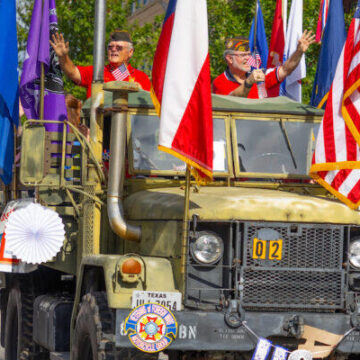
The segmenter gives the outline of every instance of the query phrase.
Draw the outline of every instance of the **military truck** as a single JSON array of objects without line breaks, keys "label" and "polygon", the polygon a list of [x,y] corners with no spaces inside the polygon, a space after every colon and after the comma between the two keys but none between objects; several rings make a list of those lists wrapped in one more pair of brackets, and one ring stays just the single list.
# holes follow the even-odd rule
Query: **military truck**
[{"label": "military truck", "polygon": [[[68,122],[71,131],[47,132],[44,125],[48,120],[30,120],[25,123],[21,143],[20,167],[14,167],[13,183],[0,189],[2,207],[23,201],[36,202],[58,213],[65,227],[65,240],[60,252],[48,262],[35,265],[16,261],[7,269],[0,267],[1,307],[1,345],[5,347],[5,359],[145,359],[149,358],[190,359],[238,359],[251,357],[260,339],[266,339],[291,351],[305,349],[315,358],[347,359],[360,353],[359,310],[360,300],[360,215],[335,199],[307,176],[323,111],[283,98],[255,100],[213,95],[214,157],[214,179],[209,185],[199,187],[194,181],[186,193],[185,166],[181,161],[157,150],[159,123],[148,92],[140,91],[135,83],[116,82],[103,84],[100,71],[103,67],[103,25],[100,10],[97,19],[94,81],[91,100],[83,106],[83,119],[90,127],[90,141]],[[148,303],[160,304],[172,312],[177,322],[177,333],[169,347],[160,353],[139,351],[131,343],[124,324],[132,309]],[[109,167],[103,153],[110,154]],[[0,266],[5,262],[0,249]],[[305,358],[299,352],[296,359]]]}]

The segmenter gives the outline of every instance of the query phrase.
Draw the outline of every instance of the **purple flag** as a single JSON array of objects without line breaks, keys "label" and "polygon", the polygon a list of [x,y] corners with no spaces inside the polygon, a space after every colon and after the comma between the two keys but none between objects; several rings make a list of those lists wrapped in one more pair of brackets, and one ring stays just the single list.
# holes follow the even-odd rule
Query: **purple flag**
[{"label": "purple flag", "polygon": [[[39,119],[40,87],[41,63],[44,63],[45,77],[44,104],[44,120],[65,120],[67,116],[63,86],[62,74],[58,59],[53,49],[49,43],[50,36],[58,31],[55,0],[44,0],[43,10],[42,7],[42,0],[35,0],[28,38],[26,53],[20,84],[20,97],[25,114],[28,119]],[[46,131],[62,131],[64,125],[58,124],[45,124]]]}]

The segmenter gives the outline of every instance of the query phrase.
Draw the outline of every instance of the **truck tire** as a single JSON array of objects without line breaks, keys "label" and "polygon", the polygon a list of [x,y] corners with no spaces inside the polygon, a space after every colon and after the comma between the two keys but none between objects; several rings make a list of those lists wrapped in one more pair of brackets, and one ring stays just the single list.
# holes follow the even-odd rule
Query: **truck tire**
[{"label": "truck tire", "polygon": [[158,358],[158,354],[149,354],[133,349],[116,349],[114,343],[106,339],[106,334],[115,334],[115,314],[109,309],[105,292],[93,292],[83,296],[78,315],[76,321],[72,346],[72,360],[120,360],[124,359],[141,360],[153,360]]},{"label": "truck tire", "polygon": [[9,293],[6,312],[5,329],[5,360],[24,360],[31,359],[32,341],[32,305],[22,298],[20,289],[17,287],[13,287]]},{"label": "truck tire", "polygon": [[113,353],[111,344],[104,338],[104,334],[109,333],[113,333],[114,329],[113,315],[109,309],[106,298],[106,294],[103,292],[96,292],[85,294],[81,302],[79,312],[77,316],[72,347],[72,360],[111,360],[115,359]]}]

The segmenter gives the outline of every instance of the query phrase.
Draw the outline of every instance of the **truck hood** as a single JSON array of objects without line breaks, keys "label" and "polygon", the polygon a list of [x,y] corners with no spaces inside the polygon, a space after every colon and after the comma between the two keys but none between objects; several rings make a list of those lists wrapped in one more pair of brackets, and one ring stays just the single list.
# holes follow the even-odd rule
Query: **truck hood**
[{"label": "truck hood", "polygon": [[[236,220],[291,222],[302,222],[348,224],[360,224],[360,213],[349,208],[337,200],[276,190],[247,188],[221,187],[201,187],[199,192],[195,192],[191,188],[190,197],[189,216],[198,215],[200,220]],[[126,216],[129,220],[182,220],[184,211],[184,190],[179,188],[162,188],[139,191],[126,198],[124,205]]]}]

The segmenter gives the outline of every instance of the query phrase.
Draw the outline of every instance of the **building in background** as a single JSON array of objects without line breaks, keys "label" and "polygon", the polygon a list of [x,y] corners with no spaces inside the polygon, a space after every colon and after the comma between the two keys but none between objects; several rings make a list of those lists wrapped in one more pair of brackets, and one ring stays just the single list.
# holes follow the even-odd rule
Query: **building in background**
[{"label": "building in background", "polygon": [[141,26],[145,25],[147,23],[151,23],[157,15],[165,14],[169,0],[134,0],[132,4],[132,10],[131,15],[128,19],[129,23],[132,24],[136,22]]}]

